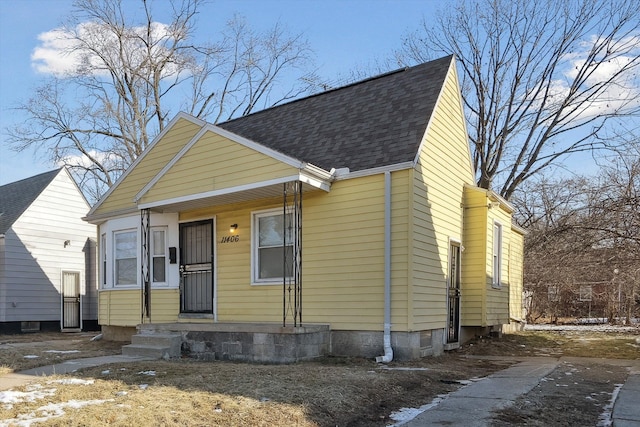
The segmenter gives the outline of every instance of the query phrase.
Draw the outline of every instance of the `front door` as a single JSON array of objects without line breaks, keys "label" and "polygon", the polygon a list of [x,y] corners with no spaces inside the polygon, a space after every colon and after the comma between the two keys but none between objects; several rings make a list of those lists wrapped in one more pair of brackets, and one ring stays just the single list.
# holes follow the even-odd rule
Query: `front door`
[{"label": "front door", "polygon": [[81,327],[80,318],[80,274],[77,272],[65,272],[62,273],[62,329],[80,329]]},{"label": "front door", "polygon": [[460,300],[461,278],[461,266],[460,259],[461,251],[459,243],[453,242],[450,245],[450,250],[448,290],[448,311],[447,334],[447,343],[456,343],[459,341],[460,319]]},{"label": "front door", "polygon": [[213,313],[213,300],[214,296],[213,283],[213,261],[214,257],[213,246],[213,220],[194,222],[180,224],[180,266],[181,280],[180,285],[181,307],[181,313]]}]

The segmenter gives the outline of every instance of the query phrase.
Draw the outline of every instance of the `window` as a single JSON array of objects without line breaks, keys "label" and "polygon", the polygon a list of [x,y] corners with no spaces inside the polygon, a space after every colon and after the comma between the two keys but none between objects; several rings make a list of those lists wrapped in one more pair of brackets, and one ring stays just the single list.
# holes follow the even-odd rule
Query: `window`
[{"label": "window", "polygon": [[[292,258],[293,254],[292,229],[292,216],[287,214],[285,222],[285,214],[274,211],[269,212],[255,213],[253,221],[253,279],[255,283],[268,282],[281,282],[286,273],[286,277],[292,277],[293,265]],[[284,264],[285,254],[285,250],[287,263],[286,268]]]},{"label": "window", "polygon": [[493,271],[492,286],[496,288],[501,287],[501,280],[502,258],[502,226],[498,223],[494,223],[493,236]]},{"label": "window", "polygon": [[106,238],[106,234],[102,234],[101,237],[100,249],[102,265],[101,266],[101,283],[105,288],[107,281],[107,257]]},{"label": "window", "polygon": [[592,289],[592,285],[588,284],[586,285],[580,285],[579,290],[579,300],[582,301],[592,301],[592,296],[593,292]]},{"label": "window", "polygon": [[115,261],[115,285],[135,285],[137,282],[137,259],[136,255],[137,245],[137,234],[135,230],[114,233]]},{"label": "window", "polygon": [[152,240],[151,244],[152,252],[152,279],[153,283],[166,283],[166,240],[165,238],[166,234],[165,229],[153,228],[152,231]]}]

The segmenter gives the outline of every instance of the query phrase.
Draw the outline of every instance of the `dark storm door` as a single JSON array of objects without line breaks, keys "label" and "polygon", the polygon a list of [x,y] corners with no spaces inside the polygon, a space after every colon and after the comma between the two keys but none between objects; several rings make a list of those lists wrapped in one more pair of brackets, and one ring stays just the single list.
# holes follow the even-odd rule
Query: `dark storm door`
[{"label": "dark storm door", "polygon": [[447,333],[447,343],[455,343],[459,341],[460,321],[460,299],[461,277],[461,267],[460,258],[461,252],[459,243],[452,242],[450,245],[450,250],[448,290],[448,310]]},{"label": "dark storm door", "polygon": [[77,329],[81,328],[80,319],[80,274],[76,272],[65,272],[62,273],[63,284],[62,282],[62,305],[63,329]]},{"label": "dark storm door", "polygon": [[202,221],[180,224],[180,267],[181,279],[180,286],[181,306],[181,313],[213,313],[213,299],[214,295],[213,284],[213,220]]}]

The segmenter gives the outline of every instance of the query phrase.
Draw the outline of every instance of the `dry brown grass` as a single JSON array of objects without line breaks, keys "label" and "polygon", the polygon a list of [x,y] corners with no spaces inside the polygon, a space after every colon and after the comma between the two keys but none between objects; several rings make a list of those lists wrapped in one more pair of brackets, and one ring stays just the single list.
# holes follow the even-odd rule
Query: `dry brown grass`
[{"label": "dry brown grass", "polygon": [[[496,338],[483,338],[441,357],[389,364],[390,368],[416,368],[412,370],[386,369],[370,360],[339,358],[326,358],[310,362],[287,365],[263,365],[227,362],[199,362],[188,359],[173,361],[152,361],[116,364],[88,369],[72,374],[76,378],[96,381],[90,385],[48,383],[58,377],[41,378],[37,381],[43,389],[56,389],[55,393],[33,402],[16,403],[12,408],[0,407],[0,422],[33,412],[47,404],[94,400],[103,402],[76,409],[64,408],[66,414],[37,425],[106,426],[203,426],[207,425],[228,426],[381,426],[390,424],[389,414],[403,407],[418,407],[429,402],[439,394],[451,392],[461,386],[455,380],[484,376],[514,363],[515,359],[501,361],[482,359],[481,355],[522,356],[550,355],[639,358],[637,334],[535,332],[524,332]],[[73,358],[86,357],[92,352],[99,353],[114,352],[122,344],[99,341],[87,345],[75,343],[57,343],[63,348],[80,345],[84,352],[73,354]],[[44,357],[36,359],[27,359],[28,364],[45,361]],[[3,358],[4,349],[0,353],[0,364],[11,363]],[[41,349],[49,348],[56,343],[46,339],[48,344]]]},{"label": "dry brown grass", "polygon": [[30,334],[0,335],[0,374],[5,374],[14,371],[20,371],[42,366],[60,363],[66,360],[116,354],[120,354],[123,343],[106,341],[90,341],[97,334],[85,333],[36,333]]},{"label": "dry brown grass", "polygon": [[222,426],[336,426],[380,426],[388,424],[390,413],[403,407],[417,407],[431,400],[438,394],[450,392],[461,386],[454,381],[484,375],[502,368],[505,364],[469,359],[461,359],[454,355],[394,365],[390,367],[414,367],[423,369],[414,371],[384,369],[370,360],[326,358],[318,361],[288,365],[261,365],[229,362],[155,361],[115,364],[88,369],[75,373],[74,377],[96,381],[91,385],[46,384],[53,378],[44,378],[39,381],[43,388],[57,388],[56,394],[34,402],[19,403],[9,410],[0,408],[0,422],[32,412],[39,413],[38,409],[48,403],[100,400],[105,402],[77,409],[65,409],[66,414],[42,425],[179,426],[217,425]]},{"label": "dry brown grass", "polygon": [[510,356],[563,356],[620,359],[640,359],[640,329],[622,332],[602,332],[582,330],[534,331],[527,331],[510,334],[506,334],[501,338],[481,338],[465,346],[463,351],[468,354]]}]

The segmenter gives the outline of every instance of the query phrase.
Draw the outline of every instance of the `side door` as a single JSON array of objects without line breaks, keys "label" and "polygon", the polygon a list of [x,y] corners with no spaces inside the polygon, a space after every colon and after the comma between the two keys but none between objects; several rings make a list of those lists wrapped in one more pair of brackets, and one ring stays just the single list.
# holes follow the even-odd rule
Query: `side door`
[{"label": "side door", "polygon": [[446,339],[447,344],[455,343],[459,343],[460,321],[461,314],[460,309],[461,304],[460,300],[461,296],[461,247],[459,243],[455,242],[451,242],[449,252],[448,296],[447,300],[448,304],[447,333]]},{"label": "side door", "polygon": [[76,330],[81,328],[81,314],[80,291],[80,273],[76,272],[62,271],[62,293],[61,297],[62,301],[62,329],[65,330],[71,329]]}]

